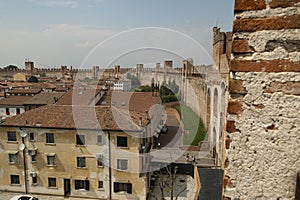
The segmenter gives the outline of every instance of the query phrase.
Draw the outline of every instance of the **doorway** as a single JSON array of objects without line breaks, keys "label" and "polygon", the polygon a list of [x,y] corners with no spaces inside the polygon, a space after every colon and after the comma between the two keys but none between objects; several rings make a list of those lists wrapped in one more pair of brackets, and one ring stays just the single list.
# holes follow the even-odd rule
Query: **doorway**
[{"label": "doorway", "polygon": [[64,179],[64,196],[66,197],[70,196],[71,192],[71,183],[70,179]]}]

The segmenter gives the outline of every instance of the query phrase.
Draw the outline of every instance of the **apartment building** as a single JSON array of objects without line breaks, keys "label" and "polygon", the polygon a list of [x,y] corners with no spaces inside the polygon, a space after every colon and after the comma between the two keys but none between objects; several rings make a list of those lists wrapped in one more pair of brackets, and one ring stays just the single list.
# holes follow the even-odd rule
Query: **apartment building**
[{"label": "apartment building", "polygon": [[99,106],[95,107],[64,105],[47,105],[4,120],[0,126],[0,177],[0,190],[20,192],[35,194],[47,194],[64,196],[105,199],[145,199],[148,191],[148,176],[146,170],[149,165],[148,148],[151,143],[151,137],[157,129],[157,123],[153,124],[151,119],[160,117],[160,112],[150,110],[147,117],[144,112],[130,110],[129,115],[123,110],[113,106]]},{"label": "apartment building", "polygon": [[31,96],[9,96],[2,99],[0,99],[0,119],[13,116],[16,115],[18,115],[24,112],[25,112],[25,108],[24,103],[32,98]]}]

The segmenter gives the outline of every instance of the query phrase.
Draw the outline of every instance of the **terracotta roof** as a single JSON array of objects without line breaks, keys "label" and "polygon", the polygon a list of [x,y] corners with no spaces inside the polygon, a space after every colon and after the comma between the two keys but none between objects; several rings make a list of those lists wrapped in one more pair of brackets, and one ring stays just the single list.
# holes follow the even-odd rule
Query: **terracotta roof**
[{"label": "terracotta roof", "polygon": [[37,94],[42,91],[40,90],[42,89],[14,89],[7,92],[9,94]]},{"label": "terracotta roof", "polygon": [[41,89],[55,89],[56,87],[56,85],[55,84],[47,83],[36,83],[32,85],[32,88]]},{"label": "terracotta roof", "polygon": [[29,87],[32,86],[32,83],[24,82],[0,82],[0,85],[6,85],[10,87],[11,86],[13,88],[25,87]]},{"label": "terracotta roof", "polygon": [[[75,106],[65,105],[46,105],[26,112],[16,116],[13,116],[2,121],[1,126],[26,127],[54,128],[82,129],[111,130],[136,131],[140,131],[140,127],[138,125],[140,121],[140,116],[144,117],[142,113],[134,112],[130,112],[131,118],[126,115],[126,112],[120,109],[108,107]],[[142,123],[145,125],[148,121],[144,118],[142,118]]]},{"label": "terracotta roof", "polygon": [[32,98],[32,96],[7,96],[9,97],[0,100],[0,105],[4,105],[8,106],[9,105],[13,105],[13,106],[17,105],[19,106],[24,104],[24,102],[25,102]]},{"label": "terracotta roof", "polygon": [[63,92],[42,92],[29,99],[28,101],[24,102],[24,104],[29,105],[45,105],[52,104],[56,103],[55,99],[58,99],[66,93]]},{"label": "terracotta roof", "polygon": [[60,105],[87,105],[91,104],[95,97],[100,93],[100,89],[94,89],[83,87],[79,87],[81,88],[74,88],[61,97],[57,103],[55,104]]},{"label": "terracotta roof", "polygon": [[156,104],[160,104],[161,102],[159,95],[156,96],[152,95],[152,92],[129,92],[113,91],[109,91],[98,104],[99,105],[111,105],[116,107],[121,108],[127,109],[143,113],[145,113],[145,111],[149,111],[152,106]]}]

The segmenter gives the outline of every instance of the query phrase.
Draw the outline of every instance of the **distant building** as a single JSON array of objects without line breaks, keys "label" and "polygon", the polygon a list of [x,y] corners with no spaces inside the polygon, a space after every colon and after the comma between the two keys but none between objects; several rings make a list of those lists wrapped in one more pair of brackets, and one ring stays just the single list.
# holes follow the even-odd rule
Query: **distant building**
[{"label": "distant building", "polygon": [[29,96],[8,96],[8,97],[1,99],[0,100],[0,117],[1,119],[21,114],[21,113],[25,112],[24,102],[25,102],[31,98],[33,97]]},{"label": "distant building", "polygon": [[41,92],[23,103],[24,107],[25,107],[25,111],[31,110],[42,106],[47,105],[55,104],[65,93],[63,92]]},{"label": "distant building", "polygon": [[36,95],[42,91],[41,89],[11,89],[13,90],[9,90],[7,93],[8,95],[13,96],[32,96]]},{"label": "distant building", "polygon": [[28,71],[33,72],[34,68],[34,62],[26,60],[25,63],[25,70]]},{"label": "distant building", "polygon": [[113,90],[116,91],[130,91],[131,89],[131,80],[123,78],[124,79],[121,79],[114,83]]},{"label": "distant building", "polygon": [[24,82],[27,81],[28,77],[28,75],[23,73],[17,73],[13,75],[13,80],[16,81],[20,81]]}]

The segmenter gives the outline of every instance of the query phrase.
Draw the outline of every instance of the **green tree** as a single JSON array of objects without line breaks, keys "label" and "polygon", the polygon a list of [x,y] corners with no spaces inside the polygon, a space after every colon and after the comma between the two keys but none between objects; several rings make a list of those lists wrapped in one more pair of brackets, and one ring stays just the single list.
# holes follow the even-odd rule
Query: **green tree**
[{"label": "green tree", "polygon": [[5,67],[4,68],[4,69],[11,70],[18,70],[18,67],[14,65],[9,65]]}]

